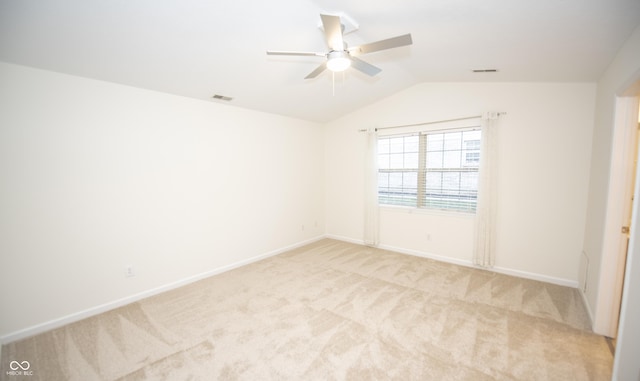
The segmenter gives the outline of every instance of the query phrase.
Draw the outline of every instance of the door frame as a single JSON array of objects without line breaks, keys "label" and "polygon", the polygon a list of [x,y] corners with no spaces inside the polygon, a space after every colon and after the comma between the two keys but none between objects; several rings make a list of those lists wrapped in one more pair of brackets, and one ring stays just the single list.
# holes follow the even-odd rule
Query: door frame
[{"label": "door frame", "polygon": [[628,244],[627,234],[622,233],[621,228],[626,225],[631,218],[634,170],[634,162],[637,158],[635,154],[638,130],[638,111],[640,99],[640,80],[625,89],[621,96],[616,97],[614,127],[607,203],[597,302],[593,325],[594,332],[610,337],[616,338],[617,334]]}]

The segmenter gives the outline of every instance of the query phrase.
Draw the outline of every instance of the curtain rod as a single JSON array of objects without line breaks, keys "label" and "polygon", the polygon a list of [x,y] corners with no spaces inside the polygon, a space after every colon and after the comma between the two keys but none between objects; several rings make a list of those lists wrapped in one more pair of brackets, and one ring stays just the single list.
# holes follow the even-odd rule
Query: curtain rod
[{"label": "curtain rod", "polygon": [[[419,123],[400,125],[379,127],[375,128],[376,131],[386,129],[401,128],[406,127],[410,127],[441,123],[457,121],[472,119],[481,118],[483,115],[476,115],[478,116],[473,116],[457,118],[444,120],[434,121]],[[497,112],[495,116],[505,115],[507,112]],[[358,132],[367,132],[369,129],[359,129]]]}]

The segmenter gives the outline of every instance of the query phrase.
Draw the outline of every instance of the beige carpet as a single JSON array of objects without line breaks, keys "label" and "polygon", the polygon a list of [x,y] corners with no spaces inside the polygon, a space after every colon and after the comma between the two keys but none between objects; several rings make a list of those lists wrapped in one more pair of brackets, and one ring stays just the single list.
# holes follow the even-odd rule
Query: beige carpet
[{"label": "beige carpet", "polygon": [[[589,332],[586,314],[577,290],[438,262],[431,260],[325,239],[304,247],[30,338],[3,346],[0,379],[10,380],[388,380],[610,380],[612,357],[604,338]],[[32,376],[8,376],[10,361],[30,361]]]}]

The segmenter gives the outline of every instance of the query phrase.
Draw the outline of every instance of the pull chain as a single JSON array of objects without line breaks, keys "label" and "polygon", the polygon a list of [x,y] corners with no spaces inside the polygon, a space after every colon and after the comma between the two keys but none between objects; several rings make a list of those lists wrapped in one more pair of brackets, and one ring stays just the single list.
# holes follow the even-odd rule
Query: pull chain
[{"label": "pull chain", "polygon": [[335,73],[336,72],[332,71],[332,96],[335,96]]}]

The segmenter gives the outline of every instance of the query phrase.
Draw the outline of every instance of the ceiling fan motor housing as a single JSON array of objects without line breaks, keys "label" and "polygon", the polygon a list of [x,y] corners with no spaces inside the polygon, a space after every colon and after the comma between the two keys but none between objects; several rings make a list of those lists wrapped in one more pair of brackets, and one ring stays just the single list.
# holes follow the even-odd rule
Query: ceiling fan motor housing
[{"label": "ceiling fan motor housing", "polygon": [[346,51],[330,51],[327,55],[327,68],[332,71],[337,72],[346,70],[351,64],[350,54]]}]

